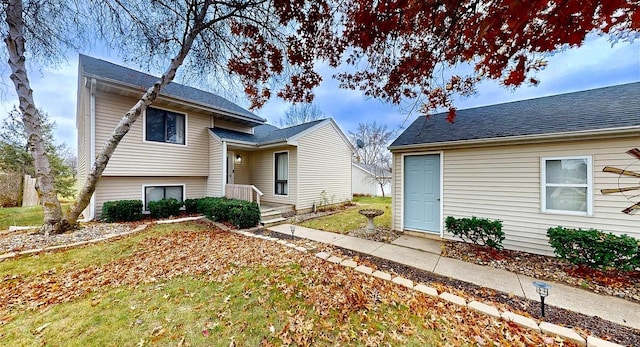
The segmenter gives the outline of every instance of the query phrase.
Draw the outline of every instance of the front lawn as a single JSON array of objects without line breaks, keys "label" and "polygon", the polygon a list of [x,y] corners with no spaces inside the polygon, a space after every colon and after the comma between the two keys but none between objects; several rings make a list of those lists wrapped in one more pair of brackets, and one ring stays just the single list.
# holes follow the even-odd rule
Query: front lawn
[{"label": "front lawn", "polygon": [[391,197],[362,197],[354,197],[354,201],[358,206],[330,215],[308,220],[299,225],[310,228],[333,232],[342,234],[346,234],[354,230],[366,227],[367,223],[367,218],[359,214],[359,209],[380,209],[386,212],[373,220],[376,227],[386,229],[391,229]]},{"label": "front lawn", "polygon": [[[44,220],[42,208],[41,206],[33,206],[31,207],[0,207],[0,230],[6,230],[11,226],[36,226],[38,227],[42,225]],[[71,203],[63,203],[62,206],[63,212],[67,211]]]},{"label": "front lawn", "polygon": [[[136,236],[58,253],[48,253],[0,262],[0,275],[4,280],[0,285],[0,339],[3,345],[60,345],[71,346],[116,345],[226,346],[319,345],[400,345],[457,346],[483,344],[542,345],[546,341],[542,335],[405,288],[320,259],[274,242],[213,230],[206,224],[193,222],[173,225],[154,226]],[[25,270],[38,263],[34,270]]]}]

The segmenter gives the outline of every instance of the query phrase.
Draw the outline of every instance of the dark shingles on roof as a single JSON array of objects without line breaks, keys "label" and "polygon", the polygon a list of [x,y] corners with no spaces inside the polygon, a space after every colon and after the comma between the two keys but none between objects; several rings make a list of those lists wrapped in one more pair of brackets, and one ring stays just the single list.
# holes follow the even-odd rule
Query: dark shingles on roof
[{"label": "dark shingles on roof", "polygon": [[281,129],[272,125],[266,124],[258,126],[254,128],[254,134],[249,134],[222,128],[210,128],[212,132],[223,140],[246,142],[258,145],[268,143],[284,141],[326,120],[327,119],[323,119]]},{"label": "dark shingles on roof", "polygon": [[390,148],[412,145],[446,142],[547,134],[640,126],[640,82],[633,83],[552,96],[462,110],[458,110],[455,123],[447,123],[444,114],[433,115],[428,119],[423,116],[419,117],[391,144]]},{"label": "dark shingles on roof", "polygon": [[[155,83],[159,78],[157,77],[85,55],[79,54],[79,62],[85,75],[108,79],[144,89],[146,89]],[[261,123],[266,121],[266,120],[222,97],[202,90],[172,82],[163,89],[162,94],[194,102],[220,110],[229,112]]]}]

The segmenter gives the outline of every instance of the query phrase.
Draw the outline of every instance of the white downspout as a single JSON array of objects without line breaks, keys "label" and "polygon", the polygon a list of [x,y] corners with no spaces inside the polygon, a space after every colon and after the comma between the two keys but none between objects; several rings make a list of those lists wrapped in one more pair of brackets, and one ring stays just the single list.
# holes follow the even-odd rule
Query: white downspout
[{"label": "white downspout", "polygon": [[222,186],[221,188],[222,196],[226,196],[226,190],[227,170],[227,143],[226,141],[222,141],[222,182],[221,180]]},{"label": "white downspout", "polygon": [[[96,115],[95,108],[96,110],[95,103],[96,79],[91,78],[90,87],[90,163],[89,167],[92,168],[95,162],[95,123]],[[87,216],[81,221],[85,222],[92,221],[95,217],[95,191],[91,197],[89,205],[89,216]]]}]

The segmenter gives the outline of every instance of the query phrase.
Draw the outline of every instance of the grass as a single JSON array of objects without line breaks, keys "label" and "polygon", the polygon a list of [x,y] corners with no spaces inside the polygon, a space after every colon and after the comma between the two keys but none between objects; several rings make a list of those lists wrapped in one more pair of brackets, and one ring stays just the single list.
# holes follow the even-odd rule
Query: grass
[{"label": "grass", "polygon": [[[31,276],[48,271],[53,271],[60,272],[80,269],[92,265],[97,266],[128,257],[134,254],[140,241],[147,238],[168,234],[182,228],[174,224],[163,224],[154,226],[151,230],[145,230],[138,234],[115,241],[102,244],[96,244],[78,248],[74,248],[64,252],[45,253],[39,255],[22,257],[19,261],[11,261],[0,262],[0,274],[10,273],[19,276]],[[190,229],[196,231],[206,230],[206,226],[201,224],[193,224]]]},{"label": "grass", "polygon": [[[305,271],[298,262],[276,265],[253,262],[241,266],[230,260],[231,271],[226,271],[221,277],[200,275],[183,275],[165,280],[160,279],[136,285],[112,286],[94,288],[85,295],[71,301],[51,305],[41,310],[23,309],[0,313],[1,320],[5,320],[0,337],[4,344],[14,346],[49,345],[81,346],[96,345],[180,345],[184,343],[193,346],[229,346],[232,341],[239,345],[255,346],[266,342],[277,345],[296,344],[334,345],[337,339],[357,341],[362,331],[376,331],[387,342],[393,341],[393,335],[410,322],[419,326],[420,316],[411,313],[405,305],[382,305],[368,315],[372,317],[396,317],[398,322],[382,322],[370,319],[356,310],[352,312],[326,307],[320,312],[313,300],[322,300],[326,304],[326,292],[320,291],[310,284],[324,284],[326,280],[320,271]],[[0,277],[14,275],[24,280],[32,278],[39,282],[43,276],[57,276],[68,279],[67,273],[138,258],[138,252],[152,256],[148,249],[138,249],[141,240],[167,238],[185,230],[201,235],[206,234],[204,224],[185,223],[170,225],[156,225],[133,237],[55,253],[49,253],[0,262]],[[406,345],[420,345],[439,342],[439,333],[432,329],[422,329],[402,338]],[[353,325],[354,332],[336,328],[332,323],[341,322],[343,327]],[[237,247],[248,248],[239,241]],[[283,257],[276,248],[277,259]],[[272,242],[270,247],[282,247]],[[320,295],[320,299],[310,297]]]},{"label": "grass", "polygon": [[[232,277],[226,283],[208,282],[196,278],[182,277],[164,283],[114,289],[99,295],[93,295],[71,303],[61,304],[38,314],[22,313],[2,328],[7,332],[3,339],[11,346],[41,345],[92,346],[127,346],[152,344],[162,346],[174,346],[186,341],[192,346],[229,346],[232,340],[238,345],[257,346],[266,341],[278,345],[284,344],[290,339],[295,342],[314,341],[314,345],[333,345],[340,332],[328,323],[340,319],[341,312],[331,312],[321,318],[314,308],[306,303],[303,296],[286,294],[275,285],[265,285],[269,278],[280,277],[288,281],[286,285],[304,291],[304,275],[294,266],[272,269],[260,266],[252,269],[247,269]],[[369,330],[389,333],[402,329],[398,324],[372,321],[352,312],[348,320],[354,328],[354,334]],[[413,321],[417,324],[421,318],[409,312],[406,306],[385,306],[375,315],[395,317],[401,322]],[[430,329],[422,329],[415,334],[406,337],[405,345],[431,345],[439,341],[438,333]],[[325,331],[324,341],[312,337],[314,328]],[[291,322],[301,324],[291,331]]]},{"label": "grass", "polygon": [[155,225],[134,236],[81,248],[0,262],[0,278],[11,278],[0,283],[0,341],[7,346],[61,345],[68,346],[243,346],[310,345],[327,346],[342,345],[473,346],[476,340],[509,343],[505,338],[521,340],[523,335],[534,345],[543,344],[539,334],[509,325],[391,283],[373,278],[273,242],[212,230],[202,223],[190,222],[170,225]]},{"label": "grass", "polygon": [[[0,230],[5,230],[12,226],[38,226],[42,225],[44,218],[42,208],[41,206],[33,206],[31,207],[8,207],[0,208]],[[62,206],[64,214],[69,209],[70,203],[63,203]]]},{"label": "grass", "polygon": [[330,215],[317,218],[303,222],[300,225],[305,227],[344,234],[357,229],[367,226],[367,218],[359,214],[358,210],[367,208],[376,209],[380,209],[386,212],[384,214],[374,219],[374,226],[384,228],[391,229],[391,197],[354,197],[354,201],[359,205],[355,207],[347,210]]}]

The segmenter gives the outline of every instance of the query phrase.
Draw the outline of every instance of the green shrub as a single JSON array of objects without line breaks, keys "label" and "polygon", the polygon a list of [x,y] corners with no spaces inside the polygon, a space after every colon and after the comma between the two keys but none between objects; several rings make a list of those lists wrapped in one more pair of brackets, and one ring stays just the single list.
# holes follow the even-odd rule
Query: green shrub
[{"label": "green shrub", "polygon": [[178,216],[181,208],[183,204],[173,197],[169,199],[163,199],[155,201],[150,201],[148,204],[148,209],[150,214],[152,218],[167,218],[173,216]]},{"label": "green shrub", "polygon": [[186,199],[184,202],[185,209],[186,213],[192,214],[194,213],[198,213],[198,204],[200,200],[204,199],[206,198],[194,198],[190,199]]},{"label": "green shrub", "polygon": [[260,211],[257,203],[231,199],[227,199],[223,197],[208,197],[197,200],[197,212],[203,214],[209,219],[216,222],[227,222],[240,228],[244,228],[256,226],[260,220]]},{"label": "green shrub", "polygon": [[502,222],[498,220],[492,220],[481,218],[472,217],[470,218],[462,218],[458,219],[451,216],[448,216],[445,221],[447,231],[460,238],[465,242],[471,242],[478,245],[486,245],[496,249],[503,249],[502,242],[505,238],[504,233],[502,230]]},{"label": "green shrub", "polygon": [[113,222],[120,222],[137,221],[142,219],[142,212],[143,204],[141,200],[120,200],[116,201],[108,201],[103,204],[101,215],[100,219],[104,222],[112,223]]},{"label": "green shrub", "polygon": [[233,205],[228,211],[228,217],[227,221],[233,225],[243,228],[255,227],[259,223],[261,215],[258,205],[254,202],[250,202],[235,200],[240,202],[239,204],[235,203]]},{"label": "green shrub", "polygon": [[639,246],[639,241],[632,237],[625,235],[618,236],[611,233],[607,233],[594,229],[589,230],[565,228],[560,226],[555,228],[549,228],[547,234],[550,243],[554,250],[554,253],[559,257],[577,265],[586,265],[590,267],[602,269],[613,268],[620,270],[632,270],[640,265]]}]

